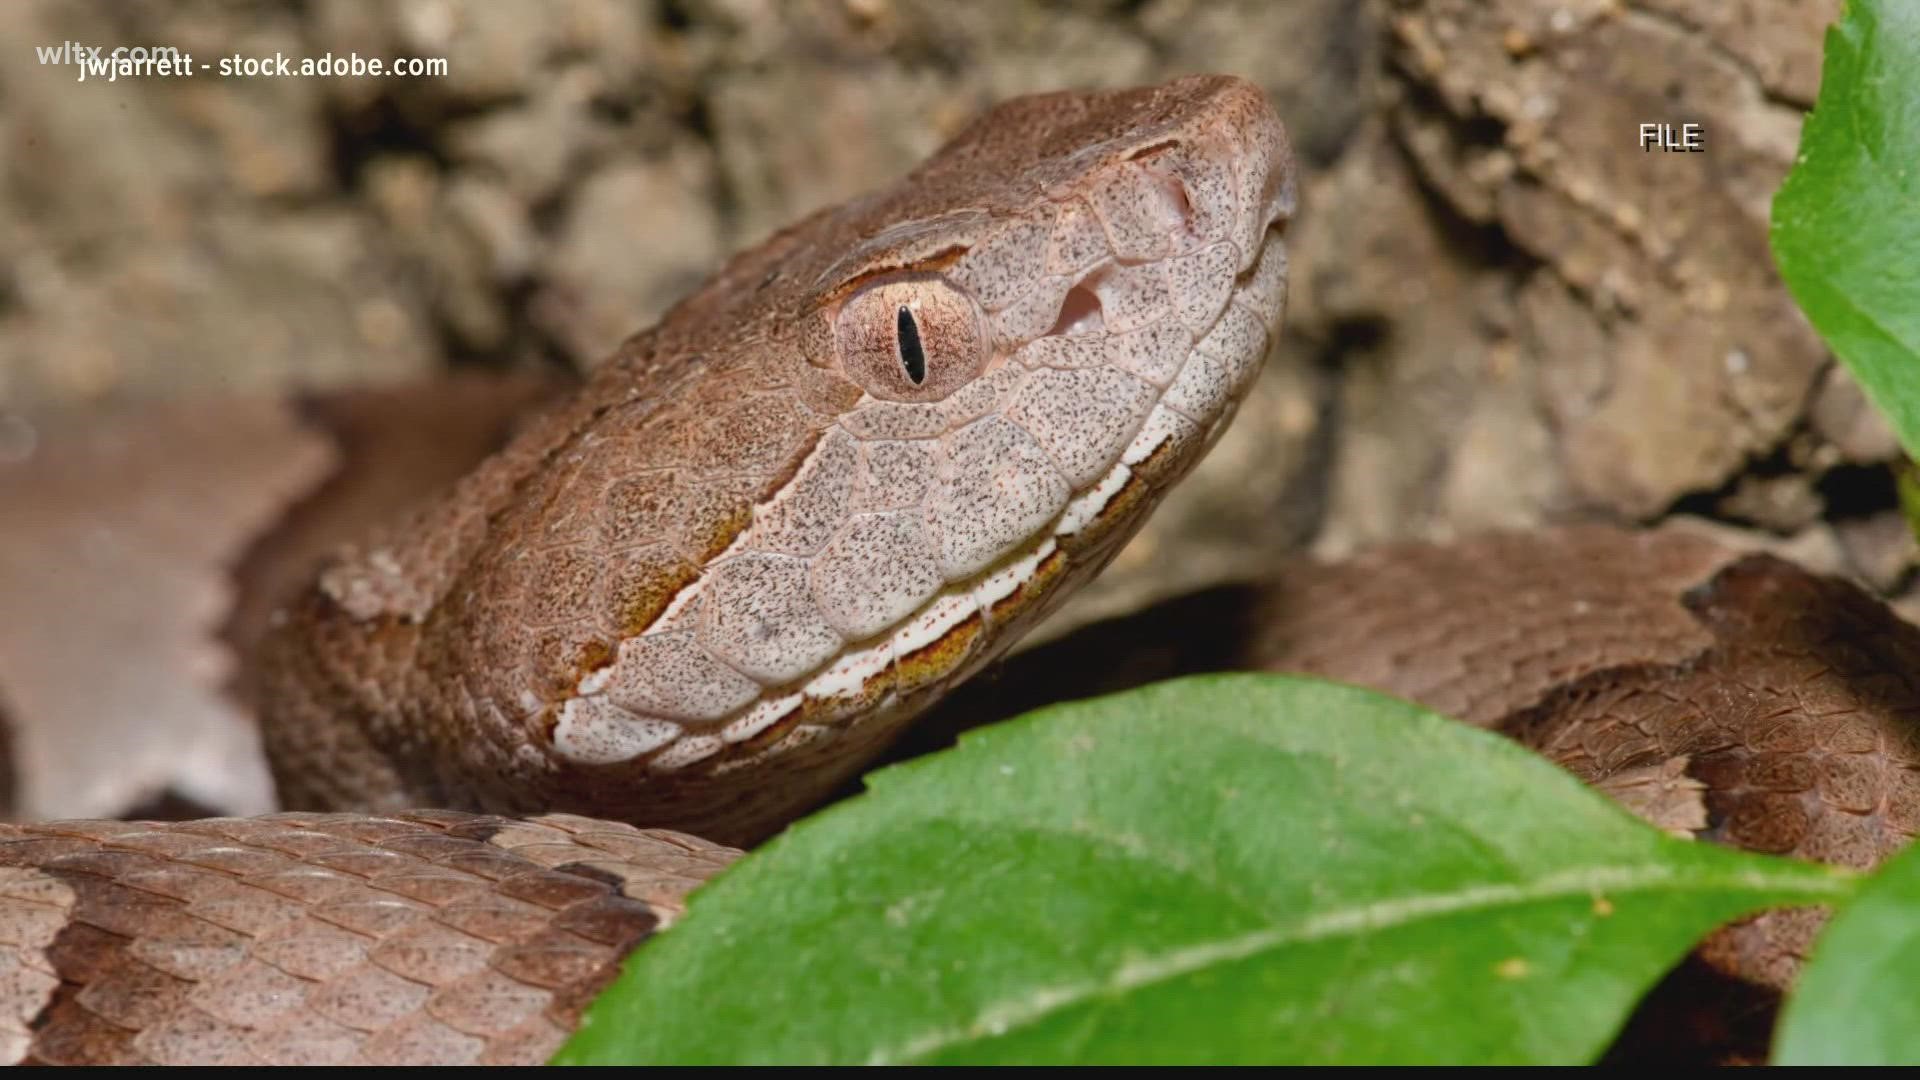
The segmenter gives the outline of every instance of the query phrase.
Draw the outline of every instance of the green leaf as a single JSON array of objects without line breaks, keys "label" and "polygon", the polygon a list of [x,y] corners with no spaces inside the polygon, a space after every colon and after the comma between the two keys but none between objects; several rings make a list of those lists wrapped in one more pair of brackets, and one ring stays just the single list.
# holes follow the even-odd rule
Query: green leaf
[{"label": "green leaf", "polygon": [[1816,942],[1813,954],[1786,1005],[1776,1038],[1776,1064],[1920,1064],[1920,848],[1909,847],[1862,884],[1857,897],[1840,910]]},{"label": "green leaf", "polygon": [[1587,1061],[1602,1049],[1644,990],[1714,925],[1766,904],[1832,901],[1852,887],[1842,872],[1691,843],[1656,832],[1519,746],[1371,692],[1294,677],[1234,675],[1180,680],[1098,700],[1049,708],[966,737],[958,749],[871,775],[870,792],[801,823],[695,895],[686,920],[637,953],[558,1058],[558,1063],[913,1062]]},{"label": "green leaf", "polygon": [[1772,244],[1781,275],[1810,320],[1892,423],[1910,456],[1920,456],[1920,5],[1907,0],[1849,0],[1840,21],[1827,31],[1822,81],[1815,108],[1805,121],[1798,160],[1773,202]]}]

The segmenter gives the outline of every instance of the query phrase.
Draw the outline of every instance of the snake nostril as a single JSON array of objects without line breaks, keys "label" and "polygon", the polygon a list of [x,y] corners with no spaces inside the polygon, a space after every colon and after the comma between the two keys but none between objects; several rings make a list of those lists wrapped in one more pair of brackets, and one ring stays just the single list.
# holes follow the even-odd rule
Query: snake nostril
[{"label": "snake nostril", "polygon": [[1100,299],[1089,285],[1084,283],[1071,289],[1063,300],[1060,314],[1054,326],[1047,332],[1051,335],[1097,334],[1104,331],[1104,314]]}]

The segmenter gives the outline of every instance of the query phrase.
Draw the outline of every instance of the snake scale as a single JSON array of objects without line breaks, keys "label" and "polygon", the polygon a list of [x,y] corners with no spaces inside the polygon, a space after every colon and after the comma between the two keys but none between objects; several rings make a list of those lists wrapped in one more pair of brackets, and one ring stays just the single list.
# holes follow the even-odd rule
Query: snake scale
[{"label": "snake scale", "polygon": [[[1920,711],[1920,635],[1854,588],[1687,533],[1575,529],[1385,549],[1344,564],[1293,569],[1259,589],[1193,597],[1026,654],[991,689],[954,692],[1104,565],[1228,423],[1280,328],[1296,177],[1284,130],[1260,91],[1232,77],[1193,77],[1146,89],[1022,97],[988,112],[897,185],[817,213],[742,255],[434,499],[348,544],[282,609],[245,616],[264,629],[239,682],[259,720],[285,814],[177,822],[61,821],[0,827],[0,1042],[10,1060],[53,1063],[537,1063],[551,1055],[626,953],[678,914],[686,893],[859,772],[924,712],[1004,716],[969,695],[1047,700],[1186,671],[1238,666],[1315,672],[1399,693],[1531,745],[1665,829],[1766,850],[1870,866],[1920,827],[1912,720]],[[1781,911],[1718,934],[1698,956],[1714,975],[1777,994],[1806,950],[1818,915]],[[447,393],[449,408],[500,408]]]}]

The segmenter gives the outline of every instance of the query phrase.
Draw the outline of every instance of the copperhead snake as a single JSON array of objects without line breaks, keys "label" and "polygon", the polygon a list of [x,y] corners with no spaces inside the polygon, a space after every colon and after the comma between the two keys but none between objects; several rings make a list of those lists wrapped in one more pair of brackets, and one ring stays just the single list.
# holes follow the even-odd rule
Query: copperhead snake
[{"label": "copperhead snake", "polygon": [[[285,814],[171,823],[68,821],[0,827],[0,1040],[10,1060],[70,1063],[538,1063],[549,1056],[626,953],[677,914],[685,893],[835,790],[1101,568],[1226,426],[1280,328],[1296,177],[1284,129],[1259,90],[1231,77],[1192,77],[1150,89],[1022,97],[990,111],[897,185],[812,215],[745,253],[439,495],[344,548],[265,627],[240,684],[257,715]],[[1911,833],[1909,751],[1888,720],[1920,698],[1903,682],[1843,739],[1804,727],[1761,748],[1744,729],[1758,714],[1690,727],[1644,704],[1668,689],[1626,695],[1607,673],[1664,671],[1667,688],[1745,656],[1700,590],[1813,589],[1894,644],[1862,665],[1881,674],[1920,654],[1911,630],[1845,590],[1684,535],[1577,531],[1453,548],[1408,547],[1271,586],[1224,625],[1259,627],[1205,662],[1309,670],[1382,686],[1520,737],[1668,828],[1863,865]],[[1777,987],[1811,924],[1784,912],[1717,939],[1724,966]]]}]

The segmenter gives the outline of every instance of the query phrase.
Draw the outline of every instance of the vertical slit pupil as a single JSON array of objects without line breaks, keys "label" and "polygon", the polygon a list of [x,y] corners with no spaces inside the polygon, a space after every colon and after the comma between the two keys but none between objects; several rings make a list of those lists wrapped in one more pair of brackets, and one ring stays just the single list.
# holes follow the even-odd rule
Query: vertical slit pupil
[{"label": "vertical slit pupil", "polygon": [[926,359],[916,321],[909,308],[902,306],[897,309],[896,325],[899,351],[908,379],[916,386],[924,382],[926,375]]}]

